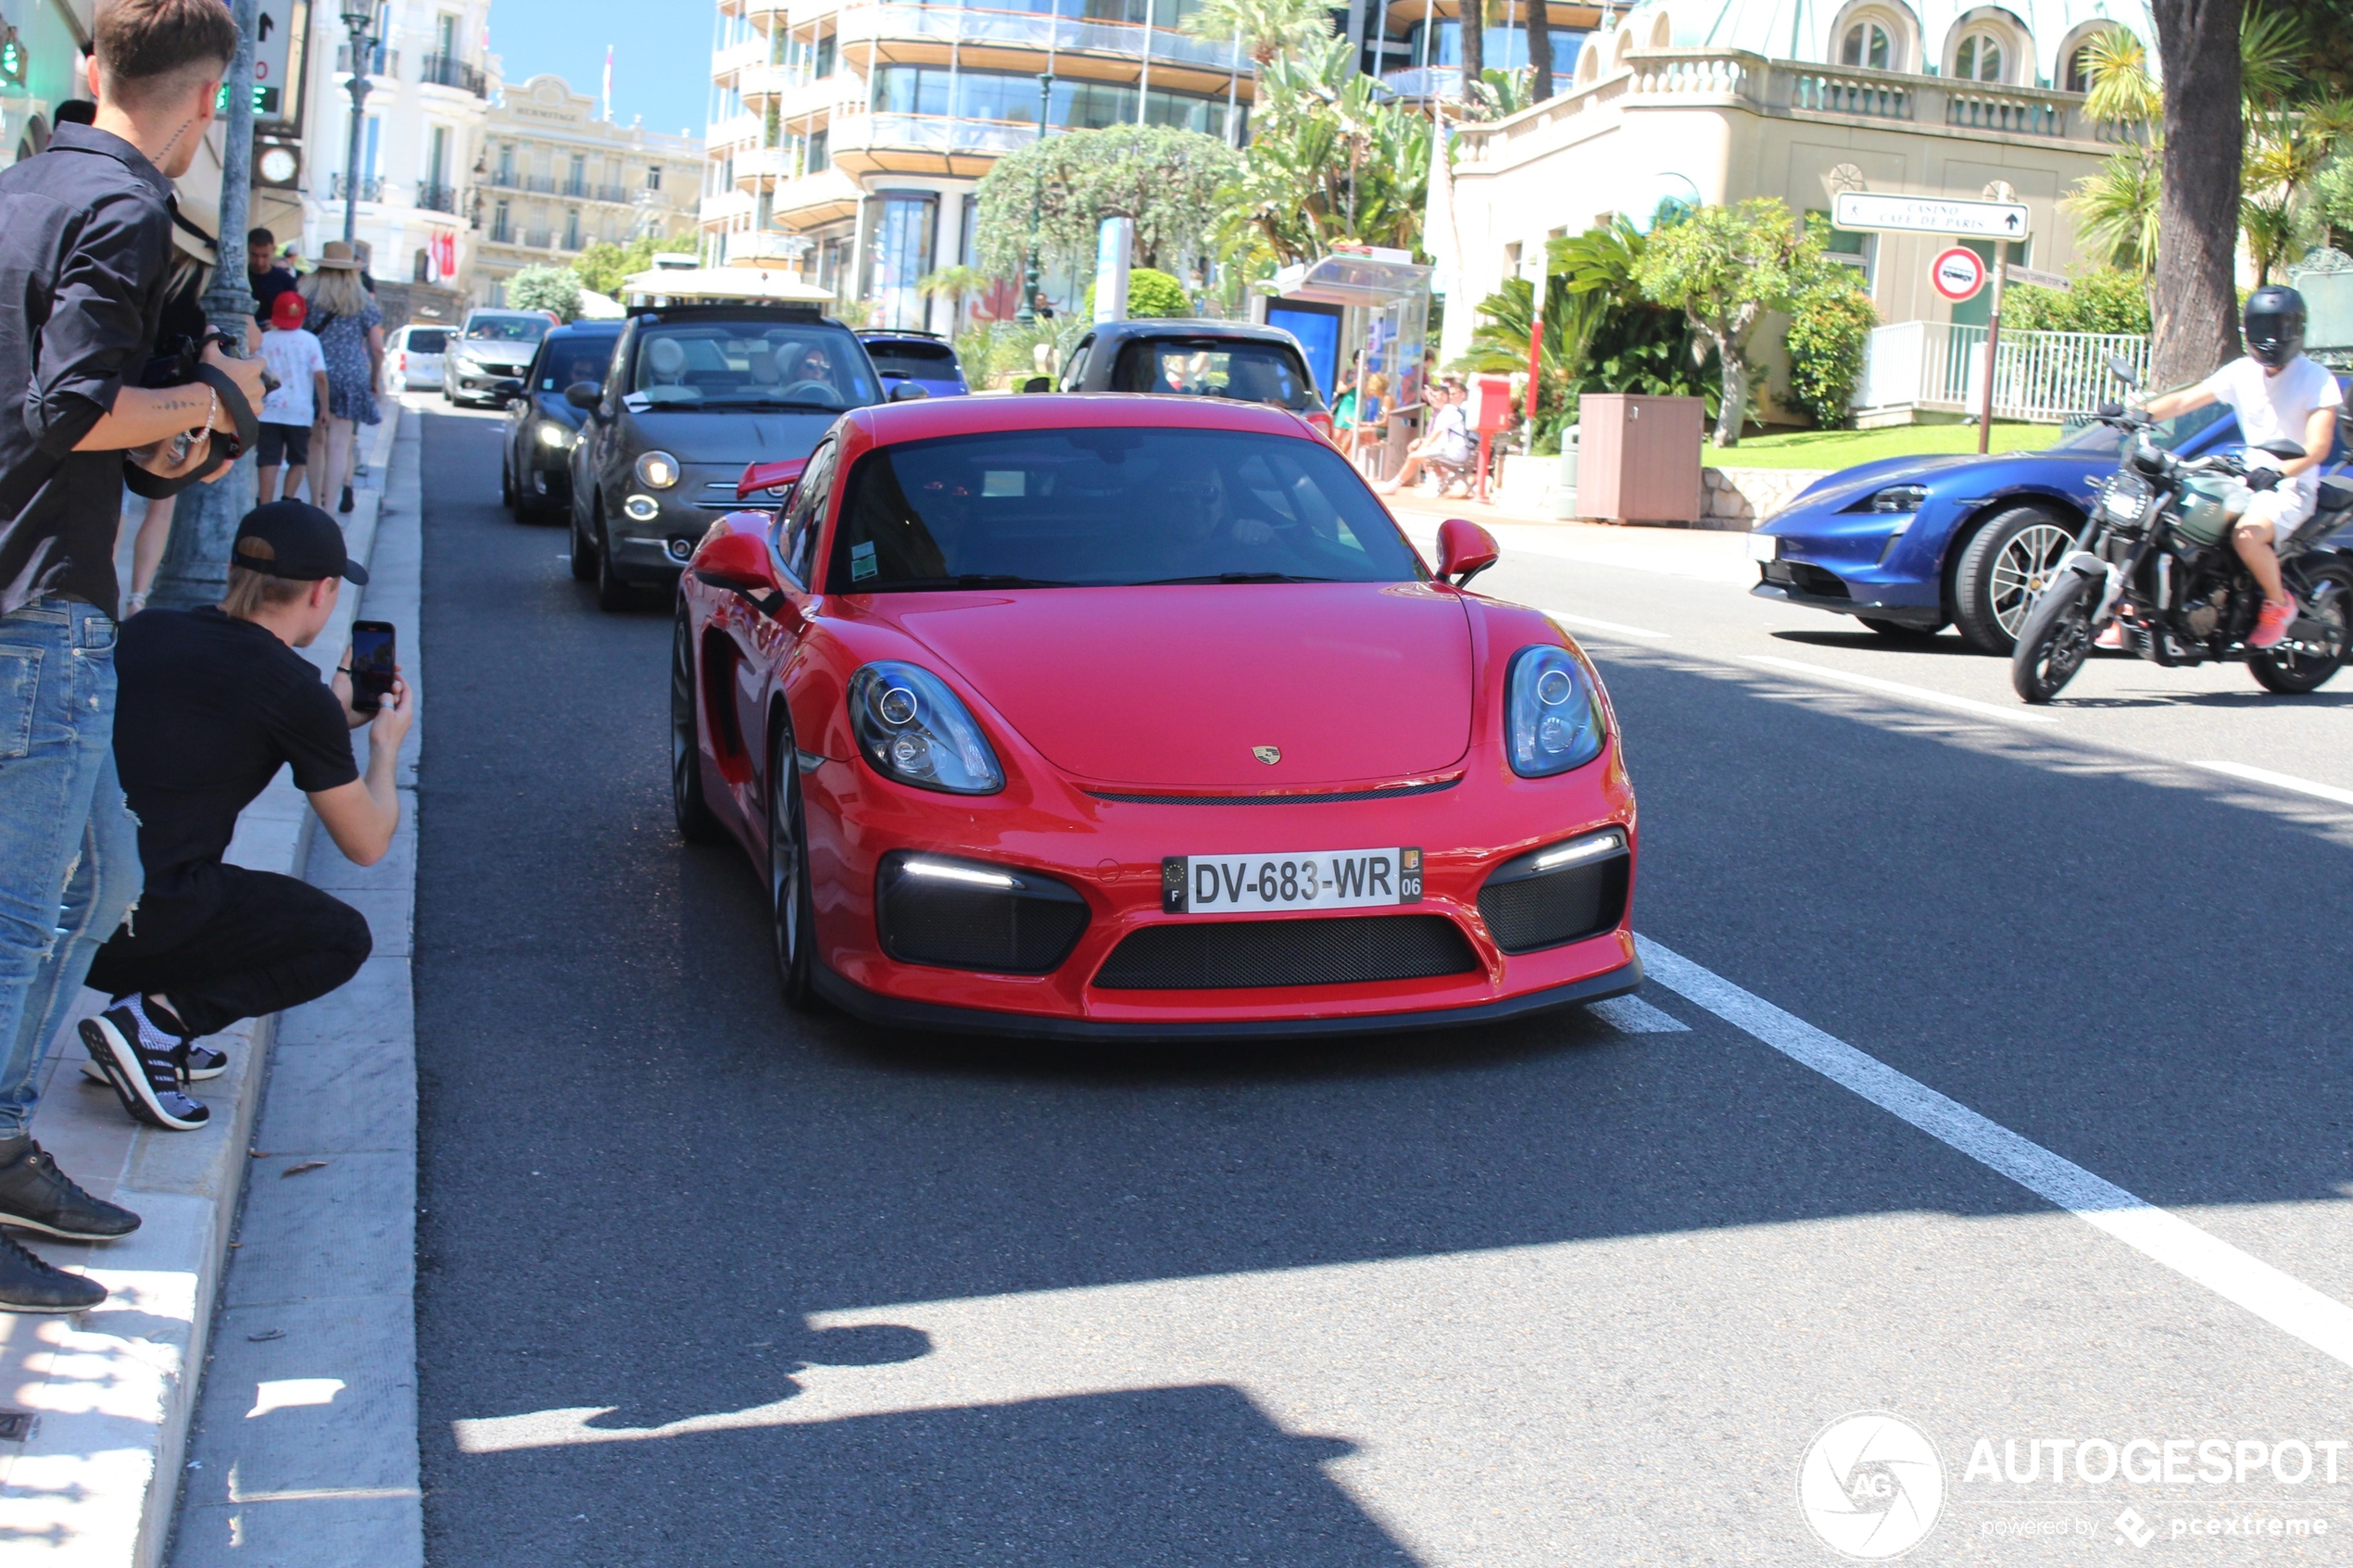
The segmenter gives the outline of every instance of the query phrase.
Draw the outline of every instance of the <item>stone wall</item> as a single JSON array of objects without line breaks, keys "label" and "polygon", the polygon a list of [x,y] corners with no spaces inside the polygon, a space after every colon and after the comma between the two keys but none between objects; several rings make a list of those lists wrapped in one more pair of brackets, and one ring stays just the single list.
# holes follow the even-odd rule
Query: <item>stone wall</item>
[{"label": "stone wall", "polygon": [[1703,468],[1703,528],[1746,532],[1785,506],[1800,493],[1832,470],[1821,470],[1709,467]]}]

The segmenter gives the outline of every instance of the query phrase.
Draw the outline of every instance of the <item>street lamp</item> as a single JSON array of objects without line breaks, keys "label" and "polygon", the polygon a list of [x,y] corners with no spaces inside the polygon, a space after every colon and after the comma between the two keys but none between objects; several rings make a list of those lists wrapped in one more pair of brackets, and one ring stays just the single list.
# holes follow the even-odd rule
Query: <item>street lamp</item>
[{"label": "street lamp", "polygon": [[374,18],[374,0],[341,0],[340,15],[349,36],[350,66],[348,90],[352,100],[345,179],[346,204],[343,238],[347,245],[356,239],[356,207],[359,196],[359,171],[363,123],[363,103],[369,91],[368,69],[369,33]]},{"label": "street lamp", "polygon": [[[1021,297],[1016,315],[1017,323],[1026,328],[1036,324],[1035,301],[1041,282],[1038,240],[1038,229],[1041,212],[1044,167],[1042,155],[1038,160],[1034,188]],[[1051,93],[1055,79],[1051,71],[1039,73],[1038,140],[1041,146],[1049,132]]]}]

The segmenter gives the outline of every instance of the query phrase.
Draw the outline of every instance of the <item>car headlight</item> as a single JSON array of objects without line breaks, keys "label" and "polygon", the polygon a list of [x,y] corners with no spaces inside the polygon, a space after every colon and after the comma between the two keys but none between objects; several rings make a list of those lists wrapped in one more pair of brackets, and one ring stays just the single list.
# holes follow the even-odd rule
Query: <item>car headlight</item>
[{"label": "car headlight", "polygon": [[650,488],[668,488],[678,483],[681,470],[678,460],[672,455],[657,449],[646,452],[635,460],[635,470],[640,482]]},{"label": "car headlight", "polygon": [[1919,510],[1928,497],[1928,489],[1924,484],[1907,483],[1885,488],[1872,494],[1851,509],[1882,514],[1912,514]]},{"label": "car headlight", "polygon": [[1523,777],[1546,777],[1579,767],[1600,756],[1605,736],[1599,700],[1580,662],[1566,649],[1550,644],[1525,647],[1514,655],[1506,679],[1506,714],[1511,762],[1514,771]]},{"label": "car headlight", "polygon": [[558,450],[563,450],[570,447],[573,440],[573,433],[555,422],[543,420],[538,427],[535,438],[540,445]]},{"label": "car headlight", "polygon": [[965,795],[993,794],[1003,788],[1003,772],[981,730],[961,700],[937,677],[917,666],[899,661],[880,661],[860,668],[849,684],[848,699],[854,733],[869,762],[885,776],[919,787]]}]

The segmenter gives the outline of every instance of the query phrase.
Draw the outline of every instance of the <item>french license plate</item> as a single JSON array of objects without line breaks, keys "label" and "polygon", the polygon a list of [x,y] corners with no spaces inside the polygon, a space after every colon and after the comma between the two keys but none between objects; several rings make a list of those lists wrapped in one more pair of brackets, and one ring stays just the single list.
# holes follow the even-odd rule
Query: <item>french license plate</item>
[{"label": "french license plate", "polygon": [[1747,535],[1748,555],[1752,560],[1760,563],[1770,562],[1779,558],[1780,540],[1779,536],[1759,533],[1752,533]]},{"label": "french license plate", "polygon": [[1236,856],[1173,856],[1163,859],[1163,911],[1172,914],[1218,914],[1382,907],[1420,902],[1422,893],[1422,852],[1417,847]]}]

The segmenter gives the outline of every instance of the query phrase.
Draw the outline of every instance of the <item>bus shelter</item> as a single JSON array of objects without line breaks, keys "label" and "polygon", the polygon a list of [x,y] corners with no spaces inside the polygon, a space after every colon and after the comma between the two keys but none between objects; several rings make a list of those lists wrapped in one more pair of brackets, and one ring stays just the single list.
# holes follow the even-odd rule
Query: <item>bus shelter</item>
[{"label": "bus shelter", "polygon": [[1310,367],[1326,399],[1333,398],[1344,372],[1353,370],[1361,389],[1379,376],[1383,389],[1379,426],[1359,425],[1365,441],[1344,443],[1352,452],[1369,456],[1377,476],[1394,471],[1403,449],[1418,433],[1428,359],[1427,333],[1433,269],[1414,263],[1408,251],[1367,248],[1337,251],[1319,259],[1285,268],[1275,276],[1276,295],[1265,301],[1265,321],[1291,332],[1306,350]]}]

